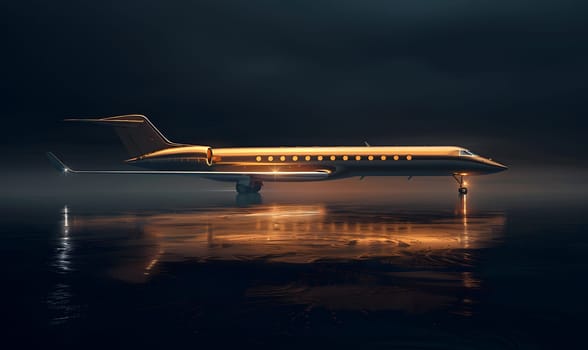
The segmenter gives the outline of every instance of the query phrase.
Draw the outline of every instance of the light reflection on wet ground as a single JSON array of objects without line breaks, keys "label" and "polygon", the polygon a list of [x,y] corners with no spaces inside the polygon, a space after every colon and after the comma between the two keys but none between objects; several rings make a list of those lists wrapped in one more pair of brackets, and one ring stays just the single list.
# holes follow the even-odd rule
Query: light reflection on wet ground
[{"label": "light reflection on wet ground", "polygon": [[[380,311],[397,310],[416,314],[441,309],[464,316],[471,316],[481,282],[475,271],[478,257],[476,251],[500,244],[506,218],[504,212],[467,213],[466,196],[461,196],[454,210],[438,211],[393,211],[383,207],[313,204],[260,204],[244,207],[195,208],[146,212],[118,212],[113,214],[79,213],[65,205],[61,214],[61,237],[56,248],[53,268],[62,275],[79,268],[72,261],[85,259],[74,251],[76,242],[105,242],[100,259],[109,260],[108,275],[115,279],[131,283],[146,283],[173,268],[173,263],[212,264],[220,262],[306,264],[332,271],[325,274],[316,271],[310,276],[287,282],[259,281],[245,289],[245,297],[252,303],[287,303],[306,306],[307,311],[317,307],[324,308],[334,313],[338,310]],[[47,301],[54,313],[53,323],[57,324],[77,315],[79,307],[67,303],[70,286],[59,282]]]},{"label": "light reflection on wet ground", "polygon": [[[144,213],[125,213],[106,216],[70,214],[72,235],[80,235],[89,240],[92,234],[101,235],[106,231],[125,236],[129,231],[140,232],[140,239],[149,245],[140,252],[145,254],[144,271],[155,269],[157,261],[195,260],[202,262],[213,260],[258,260],[297,263],[311,263],[316,261],[417,257],[434,264],[437,257],[442,264],[444,259],[456,259],[448,263],[468,265],[468,259],[452,258],[452,253],[489,247],[499,242],[505,220],[504,213],[497,212],[474,215],[469,217],[451,212],[387,212],[384,208],[328,207],[324,205],[269,204],[246,208],[187,209],[172,212]],[[69,234],[64,234],[64,247]],[[59,264],[60,268],[67,269],[66,264]],[[136,252],[134,245],[128,251]]]},{"label": "light reflection on wet ground", "polygon": [[[581,237],[582,220],[566,212],[564,231],[551,234],[548,216],[542,217],[526,211],[513,215],[505,210],[472,210],[463,196],[449,206],[425,209],[384,203],[304,202],[263,201],[256,197],[218,205],[186,205],[139,208],[120,204],[84,206],[74,201],[42,212],[48,215],[37,223],[29,222],[29,235],[41,237],[25,248],[14,250],[29,260],[48,238],[42,227],[53,227],[46,264],[22,265],[12,276],[38,276],[23,282],[28,292],[16,300],[33,311],[36,329],[54,344],[84,344],[86,338],[127,339],[133,344],[140,342],[135,334],[151,333],[152,341],[182,343],[231,335],[226,341],[250,339],[266,344],[275,337],[319,337],[334,340],[340,346],[427,348],[541,348],[538,334],[549,337],[543,326],[549,329],[567,307],[566,299],[578,301],[585,287],[582,283],[562,292],[553,289],[563,281],[556,272],[546,276],[538,272],[547,260],[554,271],[558,270],[554,263],[580,254],[568,247],[564,255],[553,249],[545,255],[545,241],[561,239],[565,247],[568,237]],[[559,311],[543,311],[536,305],[548,299]],[[584,272],[582,265],[566,265],[566,271]],[[577,314],[568,314],[570,330]],[[542,297],[542,289],[558,298]],[[584,310],[577,302],[569,310]],[[530,255],[540,257],[531,264],[527,259]],[[575,238],[573,248],[581,247]]]}]

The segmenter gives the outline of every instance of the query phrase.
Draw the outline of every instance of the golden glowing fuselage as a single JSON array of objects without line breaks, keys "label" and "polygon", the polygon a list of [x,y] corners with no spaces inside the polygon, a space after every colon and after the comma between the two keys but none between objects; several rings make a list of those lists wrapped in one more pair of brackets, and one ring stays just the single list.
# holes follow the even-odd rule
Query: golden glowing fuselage
[{"label": "golden glowing fuselage", "polygon": [[[357,176],[431,176],[476,175],[488,174],[506,170],[506,166],[486,158],[471,153],[464,148],[452,146],[375,146],[289,147],[237,148],[213,148],[205,146],[186,146],[172,147],[129,159],[128,163],[147,169],[162,170],[195,170],[221,172],[240,172],[273,171],[281,173],[288,172],[323,171],[330,175],[324,179],[333,179]],[[302,181],[306,179],[293,179],[289,177],[276,176],[265,181]],[[226,176],[223,180],[232,180]]]}]

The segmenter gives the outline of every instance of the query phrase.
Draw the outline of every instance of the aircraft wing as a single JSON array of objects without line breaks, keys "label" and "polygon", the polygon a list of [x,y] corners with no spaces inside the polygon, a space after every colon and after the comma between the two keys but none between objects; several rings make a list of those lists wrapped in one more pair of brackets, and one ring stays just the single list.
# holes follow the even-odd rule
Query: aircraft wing
[{"label": "aircraft wing", "polygon": [[51,152],[47,152],[47,155],[54,167],[64,174],[125,174],[148,175],[191,175],[200,176],[212,179],[232,181],[237,181],[241,179],[252,178],[264,181],[274,181],[278,180],[285,181],[314,181],[328,178],[332,172],[328,170],[304,171],[245,171],[241,172],[229,171],[201,171],[179,170],[75,170],[69,167]]}]

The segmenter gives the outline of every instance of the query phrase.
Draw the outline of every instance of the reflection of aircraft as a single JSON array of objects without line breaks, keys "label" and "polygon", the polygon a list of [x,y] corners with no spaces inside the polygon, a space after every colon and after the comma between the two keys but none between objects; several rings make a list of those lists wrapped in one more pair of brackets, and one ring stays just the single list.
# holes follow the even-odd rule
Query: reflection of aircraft
[{"label": "reflection of aircraft", "polygon": [[160,133],[144,115],[124,115],[98,119],[68,119],[72,121],[79,121],[113,126],[132,157],[125,162],[148,170],[131,171],[117,170],[73,170],[64,164],[51,153],[48,154],[53,163],[64,173],[133,174],[172,174],[195,175],[215,180],[236,182],[236,188],[239,193],[254,193],[260,190],[264,181],[309,181],[335,179],[360,176],[453,176],[458,183],[460,193],[467,193],[463,176],[495,173],[508,169],[504,165],[477,155],[461,147],[449,146],[382,146],[350,147],[346,146],[324,147],[277,147],[255,148],[214,148],[207,146],[180,144],[171,142]]},{"label": "reflection of aircraft", "polygon": [[[478,250],[494,246],[501,239],[505,218],[504,213],[477,213],[466,217],[465,196],[460,196],[457,213],[442,211],[391,212],[388,206],[341,206],[276,204],[180,210],[97,215],[65,207],[61,214],[62,235],[55,243],[54,266],[58,273],[97,271],[126,282],[141,283],[167,276],[178,276],[187,271],[187,278],[198,281],[215,276],[221,280],[233,278],[235,271],[254,271],[254,283],[235,283],[234,288],[242,288],[243,295],[256,303],[277,301],[309,306],[303,308],[302,316],[316,306],[335,312],[339,310],[401,310],[413,313],[442,309],[465,316],[473,315],[479,296],[478,289],[484,278],[478,272]],[[75,316],[79,309],[70,284],[58,283],[48,299],[56,324]],[[216,294],[218,283],[188,283],[185,295],[201,295]],[[86,249],[101,241],[100,254],[95,255],[95,248]]]},{"label": "reflection of aircraft", "polygon": [[[132,231],[135,244],[131,246],[125,245],[125,251],[114,250],[121,254],[121,263],[114,273],[124,280],[140,281],[153,271],[159,261],[197,260],[202,262],[219,260],[274,261],[294,263],[309,263],[317,261],[391,258],[395,256],[397,265],[414,264],[414,260],[401,260],[410,256],[429,259],[436,254],[444,258],[431,263],[459,262],[463,249],[477,249],[492,246],[501,234],[505,219],[501,213],[495,213],[465,217],[462,212],[457,216],[445,213],[404,213],[392,215],[388,212],[369,211],[365,214],[358,210],[357,215],[347,215],[351,211],[330,210],[322,205],[262,205],[248,208],[224,208],[157,213],[153,215],[119,215],[97,216],[74,215],[69,221],[69,237],[83,232],[86,239],[89,232],[107,232],[111,235],[126,237]],[[137,257],[129,260],[129,256]]]}]

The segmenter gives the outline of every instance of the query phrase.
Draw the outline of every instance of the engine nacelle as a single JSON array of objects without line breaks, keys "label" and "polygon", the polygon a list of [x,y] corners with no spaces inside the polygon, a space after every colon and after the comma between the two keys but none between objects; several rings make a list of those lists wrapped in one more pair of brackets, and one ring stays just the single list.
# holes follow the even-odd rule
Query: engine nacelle
[{"label": "engine nacelle", "polygon": [[212,148],[208,147],[206,151],[206,161],[208,166],[212,166],[213,162],[213,155]]},{"label": "engine nacelle", "polygon": [[186,168],[186,163],[194,164],[194,169],[213,165],[213,152],[211,147],[205,146],[181,146],[179,147],[174,147],[161,150],[146,154],[129,160],[128,162],[145,167],[157,169],[165,169],[172,170],[178,167],[184,169]]}]

